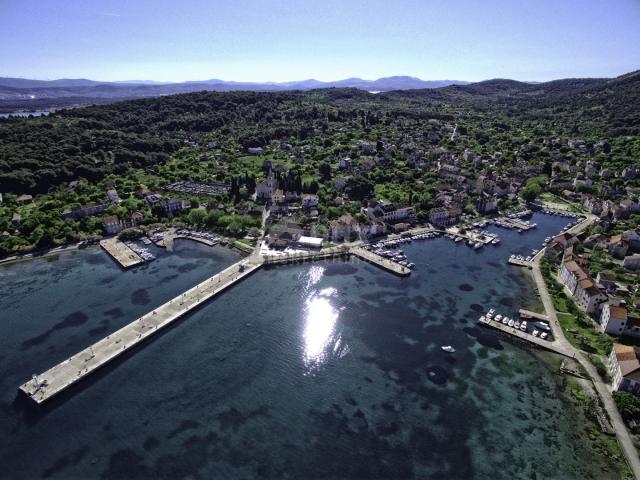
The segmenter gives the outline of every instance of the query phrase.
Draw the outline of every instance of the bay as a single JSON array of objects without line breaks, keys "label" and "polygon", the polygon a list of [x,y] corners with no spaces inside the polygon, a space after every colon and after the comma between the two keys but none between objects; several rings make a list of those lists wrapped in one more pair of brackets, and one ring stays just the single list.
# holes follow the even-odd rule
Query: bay
[{"label": "bay", "polygon": [[[102,251],[81,251],[0,268],[0,476],[4,478],[179,478],[190,476],[217,478],[616,478],[615,467],[591,449],[587,432],[594,426],[567,393],[566,378],[557,375],[557,357],[516,346],[492,331],[476,326],[477,315],[492,306],[507,316],[536,302],[530,281],[520,269],[505,264],[510,253],[527,253],[567,223],[567,219],[536,214],[532,220],[540,226],[528,233],[499,230],[502,245],[475,250],[443,238],[416,242],[402,247],[417,269],[404,280],[359,261],[331,261],[263,269],[134,351],[39,410],[16,393],[19,384],[237,260],[232,252],[179,241],[174,253],[163,253],[150,265],[123,273]],[[440,350],[447,343],[457,348],[453,356]]]}]

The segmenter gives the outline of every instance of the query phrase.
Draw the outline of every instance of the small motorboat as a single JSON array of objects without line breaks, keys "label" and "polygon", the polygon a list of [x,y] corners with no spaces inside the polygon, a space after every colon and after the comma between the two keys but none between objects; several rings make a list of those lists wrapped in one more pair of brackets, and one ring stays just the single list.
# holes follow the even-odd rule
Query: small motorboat
[{"label": "small motorboat", "polygon": [[442,350],[448,353],[454,353],[455,351],[455,349],[450,345],[446,345],[441,347]]}]

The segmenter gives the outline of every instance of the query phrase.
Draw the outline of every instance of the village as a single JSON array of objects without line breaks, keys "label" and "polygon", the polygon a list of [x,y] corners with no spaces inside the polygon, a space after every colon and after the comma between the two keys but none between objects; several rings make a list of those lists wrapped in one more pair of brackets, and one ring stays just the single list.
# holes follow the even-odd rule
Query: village
[{"label": "village", "polygon": [[[588,216],[591,224],[578,234],[564,232],[547,240],[528,256],[505,258],[510,264],[534,269],[540,263],[564,334],[574,347],[590,352],[589,359],[613,390],[640,394],[640,350],[634,339],[640,338],[640,298],[636,276],[640,265],[640,214],[638,168],[614,168],[605,161],[609,143],[553,138],[512,145],[518,154],[476,145],[470,129],[433,119],[418,130],[405,123],[390,126],[395,136],[380,132],[376,140],[347,140],[343,129],[327,134],[341,145],[328,151],[317,144],[297,144],[273,141],[259,148],[226,144],[223,139],[190,138],[167,165],[123,178],[112,176],[96,183],[80,177],[44,195],[5,195],[0,206],[9,218],[0,227],[7,260],[46,246],[98,242],[125,269],[152,261],[155,257],[148,245],[171,249],[174,240],[182,238],[210,246],[226,244],[248,255],[254,269],[265,265],[354,255],[402,277],[410,275],[415,264],[398,247],[404,242],[444,236],[478,250],[501,242],[498,234],[484,230],[489,225],[524,233],[537,227],[527,219],[535,211],[564,216],[576,224]],[[538,326],[523,332],[497,322],[487,322],[489,326],[551,351],[568,352],[550,329],[548,338]],[[57,230],[48,237],[36,225],[48,224]]]}]

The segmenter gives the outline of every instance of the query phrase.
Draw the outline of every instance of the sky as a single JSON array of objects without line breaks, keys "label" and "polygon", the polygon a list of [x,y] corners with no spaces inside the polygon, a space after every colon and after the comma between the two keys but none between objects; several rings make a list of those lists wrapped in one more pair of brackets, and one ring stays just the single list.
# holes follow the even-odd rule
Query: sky
[{"label": "sky", "polygon": [[224,0],[0,0],[0,76],[42,79],[85,78],[103,81],[145,80],[174,81],[217,79],[243,81],[289,81],[313,78],[326,81],[355,77],[370,79],[395,75],[409,75],[428,80],[450,79],[472,81],[496,78],[537,81],[571,77],[612,77],[640,68],[640,0]]}]

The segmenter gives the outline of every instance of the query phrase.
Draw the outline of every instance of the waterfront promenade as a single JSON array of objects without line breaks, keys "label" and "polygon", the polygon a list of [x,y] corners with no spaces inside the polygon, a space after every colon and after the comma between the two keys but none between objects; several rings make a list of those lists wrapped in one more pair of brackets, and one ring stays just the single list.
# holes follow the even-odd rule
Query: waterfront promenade
[{"label": "waterfront promenade", "polygon": [[[612,396],[610,386],[603,382],[594,366],[584,353],[573,346],[566,338],[560,325],[552,299],[547,289],[540,267],[541,260],[544,256],[543,251],[534,258],[532,265],[533,277],[539,292],[546,314],[553,329],[555,342],[568,352],[571,352],[571,356],[582,365],[589,375],[615,430],[616,437],[635,478],[640,480],[640,459],[629,433],[619,413]],[[578,234],[595,221],[595,217],[590,216],[585,220],[567,231],[572,234]]]},{"label": "waterfront promenade", "polygon": [[265,265],[296,263],[334,258],[346,258],[354,256],[375,265],[388,272],[403,277],[408,276],[412,273],[410,269],[386,258],[380,256],[357,245],[343,245],[341,246],[333,247],[315,252],[302,252],[287,254],[262,256],[262,260]]}]

